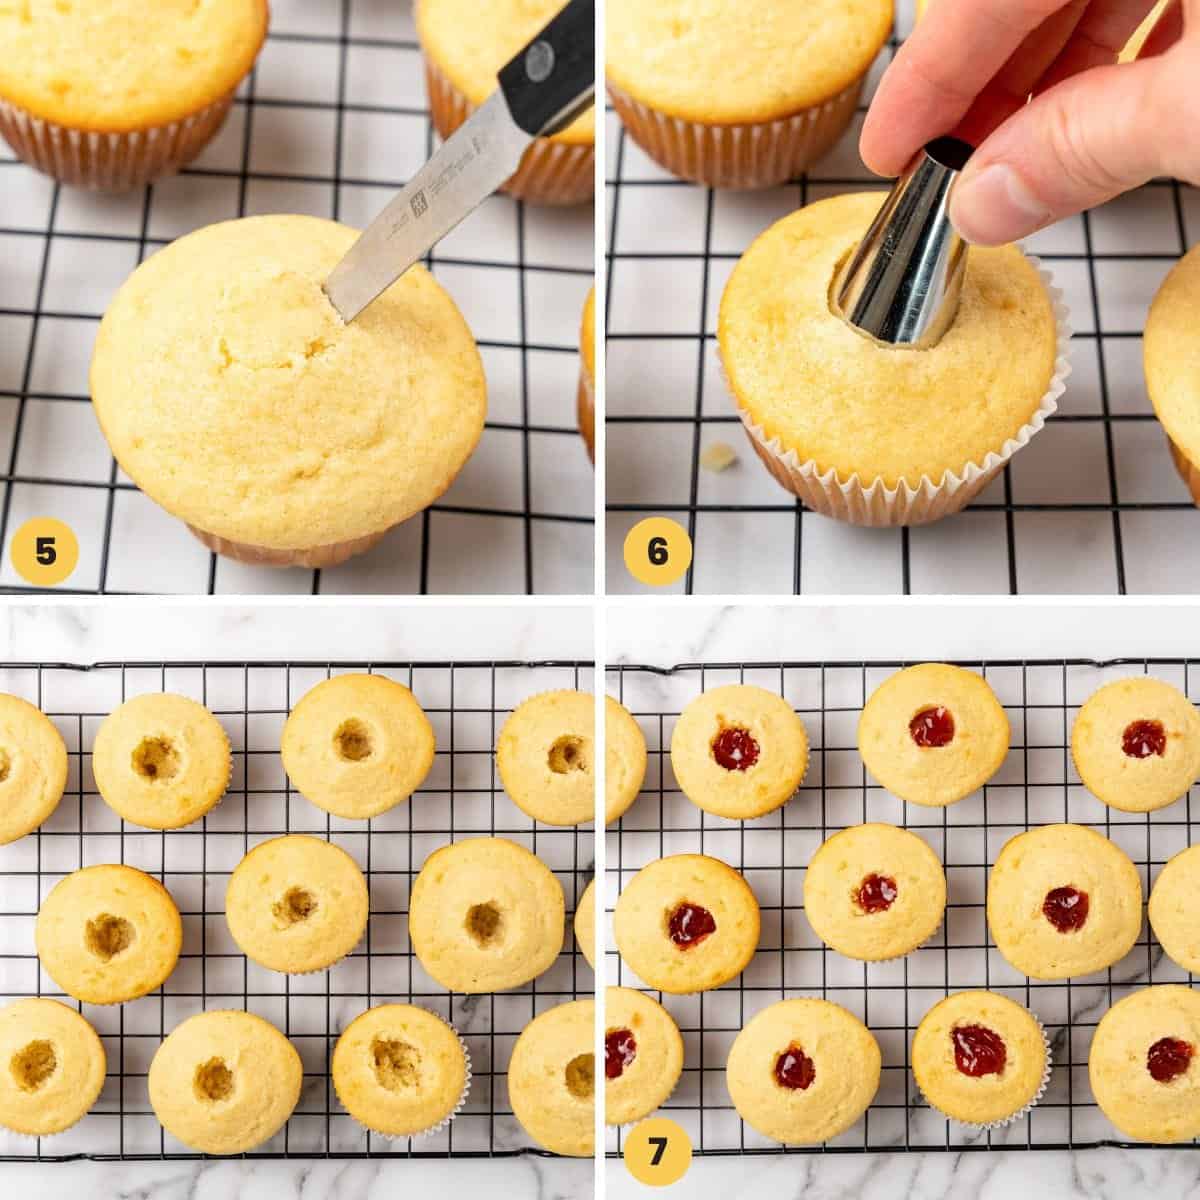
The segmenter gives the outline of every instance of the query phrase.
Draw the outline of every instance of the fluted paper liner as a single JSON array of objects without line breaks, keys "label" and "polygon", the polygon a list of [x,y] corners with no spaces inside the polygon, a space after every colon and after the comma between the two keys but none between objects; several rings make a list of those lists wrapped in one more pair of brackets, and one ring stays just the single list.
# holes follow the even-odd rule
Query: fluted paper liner
[{"label": "fluted paper liner", "polygon": [[213,552],[236,561],[255,566],[323,568],[336,566],[374,547],[391,530],[387,529],[355,539],[302,549],[276,549],[230,540],[209,533],[189,524],[188,528],[197,539]]},{"label": "fluted paper liner", "polygon": [[785,450],[779,438],[770,438],[739,403],[737,409],[755,451],[774,478],[815,512],[860,526],[889,527],[929,524],[961,510],[980,493],[1056,411],[1070,374],[1069,345],[1072,333],[1068,311],[1059,289],[1053,286],[1052,277],[1035,256],[1027,256],[1039,275],[1051,299],[1056,325],[1056,353],[1054,369],[1047,391],[1030,419],[998,449],[991,451],[979,462],[969,462],[957,472],[947,470],[939,483],[924,475],[915,489],[905,479],[892,489],[879,476],[867,486],[856,473],[843,481],[833,467],[822,472],[813,460],[801,461],[795,450]]}]

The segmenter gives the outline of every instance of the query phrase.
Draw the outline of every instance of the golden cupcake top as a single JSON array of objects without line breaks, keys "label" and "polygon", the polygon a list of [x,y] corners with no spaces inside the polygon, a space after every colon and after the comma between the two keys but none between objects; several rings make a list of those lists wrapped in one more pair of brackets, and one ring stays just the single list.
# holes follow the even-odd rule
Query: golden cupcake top
[{"label": "golden cupcake top", "polygon": [[93,748],[92,762],[96,785],[106,803],[124,819],[147,828],[175,829],[199,819],[217,804],[227,789],[231,771],[230,741],[217,718],[200,703],[181,695],[150,693],[131,698],[106,717],[97,732]]},{"label": "golden cupcake top", "polygon": [[[418,35],[425,55],[476,108],[498,89],[498,72],[535,37],[564,6],[565,0],[489,0],[485,5],[469,0],[417,0],[415,15]],[[554,137],[563,143],[585,145],[595,142],[595,107],[589,109]]]},{"label": "golden cupcake top", "polygon": [[635,718],[625,707],[611,696],[606,696],[606,730],[605,821],[607,825],[621,817],[636,800],[645,778],[647,763],[647,751],[645,737]]},{"label": "golden cupcake top", "polygon": [[775,810],[789,800],[802,780],[808,765],[808,740],[804,725],[786,700],[777,694],[758,687],[738,684],[710,689],[688,703],[676,723],[671,738],[671,765],[679,786],[692,802],[710,814],[736,820],[751,819]]},{"label": "golden cupcake top", "polygon": [[51,721],[38,708],[16,696],[0,693],[0,844],[11,843],[40,826],[57,808],[67,781],[68,757],[64,740]]},{"label": "golden cupcake top", "polygon": [[1029,1011],[1005,996],[986,991],[966,991],[953,994],[934,1005],[920,1022],[912,1043],[912,1065],[917,1084],[931,1105],[943,1114],[966,1124],[987,1125],[1014,1117],[1040,1096],[1048,1070],[1047,1045],[1039,1022]]},{"label": "golden cupcake top", "polygon": [[462,1041],[453,1028],[433,1012],[407,1004],[386,1004],[372,1008],[358,1016],[340,1035],[331,1059],[331,1081],[340,1102],[362,1126],[389,1137],[404,1137],[431,1131],[449,1120],[464,1100],[470,1079],[470,1068]]},{"label": "golden cupcake top", "polygon": [[1072,824],[1057,824],[1029,830],[1010,839],[1001,850],[989,875],[986,908],[988,926],[998,950],[1017,971],[1037,979],[1060,979],[1089,974],[1115,964],[1131,950],[1142,926],[1142,890],[1139,872],[1127,855],[1107,838],[1090,828]]},{"label": "golden cupcake top", "polygon": [[1200,246],[1196,246],[1181,258],[1166,277],[1152,303],[1145,327],[1143,342],[1144,368],[1148,394],[1157,415],[1168,435],[1190,462],[1200,462],[1200,347],[1195,336],[1195,315],[1200,304]]},{"label": "golden cupcake top", "polygon": [[102,1091],[106,1072],[106,1057],[102,1042],[89,1022],[73,1009],[57,1001],[43,998],[24,998],[0,1008],[0,1087],[0,1125],[17,1133],[33,1136],[53,1135],[71,1127],[88,1112]]},{"label": "golden cupcake top", "polygon": [[893,0],[806,0],[803,4],[760,0],[608,0],[606,70],[610,82],[635,99],[671,117],[709,124],[764,122],[787,117],[835,97],[865,74],[892,32]]},{"label": "golden cupcake top", "polygon": [[1080,709],[1071,732],[1072,759],[1087,789],[1111,807],[1130,812],[1149,812],[1163,807],[1183,797],[1200,774],[1200,717],[1190,700],[1172,685],[1146,676],[1113,681],[1093,693]]},{"label": "golden cupcake top", "polygon": [[589,966],[595,968],[596,958],[595,931],[595,882],[593,878],[587,885],[579,899],[573,921],[573,928],[577,944]]},{"label": "golden cupcake top", "polygon": [[1103,1015],[1095,1032],[1089,1054],[1088,1071],[1092,1091],[1102,1111],[1121,1133],[1136,1140],[1175,1144],[1200,1135],[1200,992],[1183,985],[1158,985],[1139,990],[1120,999]]},{"label": "golden cupcake top", "polygon": [[380,532],[428,506],[445,491],[478,442],[485,416],[485,381],[475,341],[453,301],[425,269],[416,265],[348,326],[327,299],[321,285],[359,235],[348,227],[314,217],[274,215],[240,219],[201,228],[150,256],[121,287],[101,323],[91,366],[91,393],[98,420],[120,464],[143,491],[170,513],[208,533],[245,544],[283,550],[334,544]]},{"label": "golden cupcake top", "polygon": [[1051,299],[1036,269],[1015,246],[969,249],[960,307],[951,328],[934,348],[922,350],[888,348],[869,340],[834,313],[829,299],[837,270],[863,236],[884,198],[878,192],[837,196],[808,205],[773,225],[752,244],[734,269],[722,297],[717,329],[722,361],[735,400],[751,421],[802,463],[813,462],[821,473],[832,470],[842,482],[856,475],[865,487],[878,478],[891,488],[903,480],[916,489],[924,477],[939,484],[947,472],[961,474],[968,463],[981,464],[1021,431],[1043,403],[1056,369],[1057,327]]},{"label": "golden cupcake top", "polygon": [[61,989],[78,1000],[99,1005],[119,1003],[143,996],[159,987],[176,967],[182,944],[182,920],[172,897],[157,879],[131,867],[114,864],[85,867],[61,879],[41,904],[35,924],[35,945],[43,968]]},{"label": "golden cupcake top", "polygon": [[507,1071],[508,1096],[515,1116],[527,1133],[543,1148],[562,1155],[588,1157],[594,1153],[595,1058],[594,1053],[594,1001],[586,999],[566,1002],[543,1011],[527,1025],[515,1043]]},{"label": "golden cupcake top", "polygon": [[342,818],[362,820],[375,817],[405,800],[423,783],[433,765],[436,746],[433,728],[416,698],[406,686],[380,675],[348,674],[325,680],[308,691],[294,707],[284,726],[281,748],[282,763],[293,786],[320,808]]},{"label": "golden cupcake top", "polygon": [[1200,893],[1200,845],[1194,845],[1173,856],[1161,870],[1151,890],[1147,908],[1149,922],[1154,934],[1171,960],[1193,974],[1200,974],[1200,909],[1195,900]]},{"label": "golden cupcake top", "polygon": [[676,1022],[662,1005],[644,993],[627,987],[606,988],[605,1029],[605,1120],[608,1125],[619,1126],[640,1120],[661,1106],[675,1089],[683,1069],[684,1043]]},{"label": "golden cupcake top", "polygon": [[224,1155],[244,1153],[265,1143],[283,1127],[299,1101],[304,1072],[299,1054],[285,1036],[269,1022],[251,1013],[236,1011],[208,1011],[187,1018],[170,1033],[156,1051],[149,1068],[148,1085],[151,1106],[167,1133],[195,1151]]},{"label": "golden cupcake top", "polygon": [[362,938],[368,921],[369,899],[367,882],[354,859],[338,845],[307,835],[287,835],[265,841],[248,852],[231,874],[225,895],[226,917],[233,940],[250,959],[272,970],[294,974],[326,969],[348,954]]},{"label": "golden cupcake top", "polygon": [[804,912],[820,940],[848,957],[871,962],[905,955],[925,942],[941,925],[946,903],[946,876],[937,855],[917,834],[891,825],[874,823],[846,828],[827,839],[809,861],[804,877],[803,896]]},{"label": "golden cupcake top", "polygon": [[903,800],[929,807],[941,807],[960,801],[987,782],[999,769],[1009,749],[1010,729],[1007,715],[986,681],[974,672],[948,664],[926,663],[903,669],[885,680],[870,696],[859,719],[857,741],[865,766],[879,783]]},{"label": "golden cupcake top", "polygon": [[15,0],[0,6],[0,96],[43,120],[87,131],[126,132],[179,120],[226,96],[250,70],[266,35],[268,12],[267,0],[157,0],[148,5],[143,0]]},{"label": "golden cupcake top", "polygon": [[595,286],[589,290],[585,303],[581,319],[580,338],[580,345],[581,355],[587,374],[594,377],[595,367]]},{"label": "golden cupcake top", "polygon": [[757,1131],[784,1144],[813,1144],[830,1140],[855,1124],[874,1098],[880,1080],[881,1052],[872,1032],[856,1017],[833,1001],[805,998],[780,1001],[761,1010],[746,1023],[730,1049],[726,1070],[728,1090],[739,1115]]}]

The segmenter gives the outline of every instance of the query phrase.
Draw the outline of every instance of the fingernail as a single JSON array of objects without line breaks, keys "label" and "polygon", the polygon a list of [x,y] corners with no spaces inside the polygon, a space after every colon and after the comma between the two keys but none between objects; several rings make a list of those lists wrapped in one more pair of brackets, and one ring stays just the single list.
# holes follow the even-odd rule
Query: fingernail
[{"label": "fingernail", "polygon": [[951,221],[965,240],[971,243],[985,245],[998,245],[1014,241],[1036,232],[1051,221],[1053,215],[1034,195],[1016,172],[1006,164],[996,163],[986,167],[977,173],[964,175],[954,189],[950,207]]}]

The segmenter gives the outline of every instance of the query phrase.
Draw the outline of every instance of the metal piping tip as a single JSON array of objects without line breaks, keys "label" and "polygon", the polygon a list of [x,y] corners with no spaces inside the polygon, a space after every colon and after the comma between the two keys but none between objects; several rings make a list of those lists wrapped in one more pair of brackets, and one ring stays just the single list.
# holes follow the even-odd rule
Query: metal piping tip
[{"label": "metal piping tip", "polygon": [[966,246],[949,221],[948,212],[951,189],[974,149],[956,138],[942,137],[928,144],[897,182],[866,235],[835,278],[831,298],[834,311],[860,333],[886,346],[922,349],[938,344],[957,313],[966,264]]}]

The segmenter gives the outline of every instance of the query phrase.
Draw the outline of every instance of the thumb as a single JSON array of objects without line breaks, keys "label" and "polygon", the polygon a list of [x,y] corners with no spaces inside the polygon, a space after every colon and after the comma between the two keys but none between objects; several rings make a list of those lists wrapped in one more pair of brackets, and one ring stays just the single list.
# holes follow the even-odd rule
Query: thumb
[{"label": "thumb", "polygon": [[[1005,121],[973,156],[952,192],[950,218],[966,241],[990,246],[1017,240],[1169,171],[1168,157],[1178,159],[1195,101],[1170,53],[1157,59],[1097,68],[1065,80],[1035,98]],[[1191,134],[1193,159],[1199,155],[1196,137]]]}]

